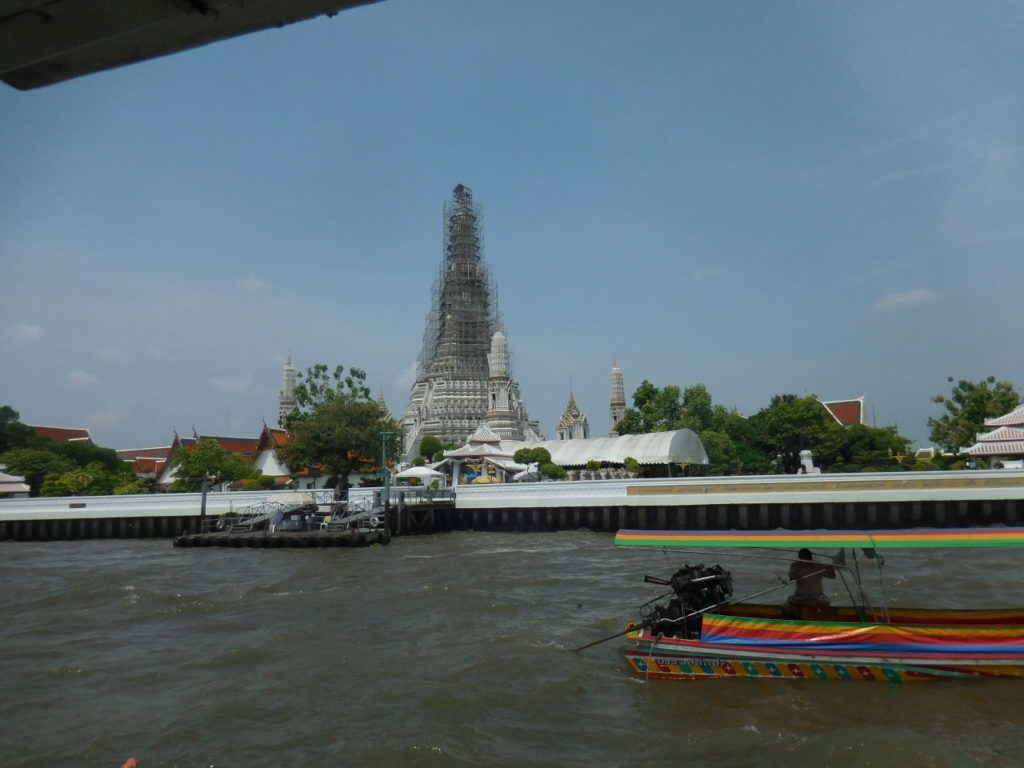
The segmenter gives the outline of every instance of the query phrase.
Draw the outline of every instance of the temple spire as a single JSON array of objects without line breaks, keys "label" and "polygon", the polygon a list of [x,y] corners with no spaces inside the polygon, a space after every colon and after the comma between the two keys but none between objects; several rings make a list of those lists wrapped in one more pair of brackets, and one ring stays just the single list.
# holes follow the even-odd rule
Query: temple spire
[{"label": "temple spire", "polygon": [[611,373],[611,391],[609,416],[610,430],[609,434],[612,436],[617,436],[616,425],[622,419],[625,414],[626,408],[626,403],[623,374],[615,359]]},{"label": "temple spire", "polygon": [[283,370],[282,387],[280,393],[278,423],[280,427],[284,427],[287,416],[297,408],[297,401],[295,396],[296,372],[290,352]]},{"label": "temple spire", "polygon": [[423,344],[417,363],[417,376],[402,423],[405,434],[405,456],[415,456],[423,437],[432,435],[446,442],[460,444],[483,422],[493,423],[504,439],[539,439],[539,424],[529,419],[519,397],[518,385],[511,378],[511,361],[506,337],[501,327],[496,306],[496,289],[482,254],[480,228],[482,215],[468,187],[458,184],[445,206],[444,256],[431,293],[431,302],[424,331]]}]

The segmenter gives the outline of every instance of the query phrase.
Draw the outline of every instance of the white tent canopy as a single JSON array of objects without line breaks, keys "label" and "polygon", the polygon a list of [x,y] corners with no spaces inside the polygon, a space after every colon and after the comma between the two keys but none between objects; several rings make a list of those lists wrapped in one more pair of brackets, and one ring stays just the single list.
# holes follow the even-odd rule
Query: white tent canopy
[{"label": "white tent canopy", "polygon": [[513,453],[521,447],[542,447],[548,450],[554,464],[564,467],[582,467],[592,460],[622,465],[629,456],[635,459],[642,465],[686,463],[691,464],[708,464],[708,458],[706,452],[697,435],[690,429],[599,438],[559,440],[526,443],[502,441],[502,446]]},{"label": "white tent canopy", "polygon": [[395,475],[393,479],[417,479],[425,482],[436,479],[444,479],[444,474],[424,466],[413,466]]}]

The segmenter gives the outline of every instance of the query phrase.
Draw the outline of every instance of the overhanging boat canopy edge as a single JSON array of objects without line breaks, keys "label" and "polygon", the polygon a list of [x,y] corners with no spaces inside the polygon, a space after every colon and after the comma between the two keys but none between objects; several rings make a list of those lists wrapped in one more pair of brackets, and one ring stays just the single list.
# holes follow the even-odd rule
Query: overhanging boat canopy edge
[{"label": "overhanging boat canopy edge", "polygon": [[856,548],[879,549],[915,548],[1010,547],[1024,546],[1024,527],[994,527],[989,528],[863,530],[811,530],[805,531],[785,530],[742,531],[734,530],[701,531],[687,530],[677,531],[619,530],[615,537],[615,546],[624,547],[684,548],[689,547],[770,548],[784,549],[803,548]]}]

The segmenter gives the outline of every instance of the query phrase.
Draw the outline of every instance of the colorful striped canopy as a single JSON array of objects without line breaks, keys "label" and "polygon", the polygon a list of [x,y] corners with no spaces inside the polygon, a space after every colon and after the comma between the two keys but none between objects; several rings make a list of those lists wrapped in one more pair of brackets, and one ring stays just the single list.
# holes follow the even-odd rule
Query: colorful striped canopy
[{"label": "colorful striped canopy", "polygon": [[714,547],[798,549],[803,547],[812,548],[864,548],[869,549],[922,548],[997,547],[1024,546],[1024,528],[967,528],[963,529],[920,529],[857,531],[846,530],[810,531],[777,530],[769,531],[696,531],[692,530],[672,531],[619,530],[615,538],[615,545],[626,547],[662,547],[693,548]]}]

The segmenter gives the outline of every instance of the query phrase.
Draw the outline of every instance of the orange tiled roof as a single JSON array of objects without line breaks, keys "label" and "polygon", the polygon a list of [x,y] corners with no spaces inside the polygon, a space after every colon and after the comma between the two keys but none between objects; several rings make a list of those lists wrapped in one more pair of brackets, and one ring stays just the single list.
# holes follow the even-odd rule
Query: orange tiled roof
[{"label": "orange tiled roof", "polygon": [[217,442],[229,453],[240,453],[248,455],[255,455],[258,449],[259,439],[254,438],[231,437],[208,435],[201,435],[197,434],[196,438],[201,441],[210,440]]},{"label": "orange tiled roof", "polygon": [[138,457],[132,463],[132,469],[133,473],[138,474],[152,473],[157,476],[162,470],[167,460],[165,459]]},{"label": "orange tiled roof", "polygon": [[863,398],[859,398],[851,400],[822,402],[822,404],[839,424],[846,426],[860,423],[864,423],[864,405]]},{"label": "orange tiled roof", "polygon": [[51,438],[58,442],[71,441],[79,441],[92,442],[91,436],[88,430],[83,428],[67,428],[43,426],[30,426],[38,435]]}]

